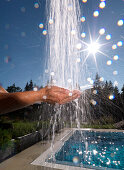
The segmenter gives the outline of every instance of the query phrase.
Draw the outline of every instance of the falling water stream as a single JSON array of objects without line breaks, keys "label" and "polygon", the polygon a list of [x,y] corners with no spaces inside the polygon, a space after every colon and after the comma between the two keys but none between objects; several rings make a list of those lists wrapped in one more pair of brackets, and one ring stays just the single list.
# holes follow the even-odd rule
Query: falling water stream
[{"label": "falling water stream", "polygon": [[78,62],[80,59],[80,55],[77,50],[81,48],[79,42],[78,36],[79,32],[79,22],[80,10],[79,1],[77,0],[47,0],[47,9],[48,15],[47,13],[48,19],[48,30],[47,51],[47,55],[48,53],[47,62],[47,67],[49,71],[49,79],[53,78],[52,79],[53,83],[54,83],[59,86],[70,88],[75,88],[77,83],[78,84],[79,73],[79,69]]}]

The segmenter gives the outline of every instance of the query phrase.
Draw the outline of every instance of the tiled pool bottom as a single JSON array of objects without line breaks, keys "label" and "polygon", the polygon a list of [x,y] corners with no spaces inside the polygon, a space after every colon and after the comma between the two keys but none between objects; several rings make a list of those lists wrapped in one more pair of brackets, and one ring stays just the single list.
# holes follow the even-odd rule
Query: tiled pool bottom
[{"label": "tiled pool bottom", "polygon": [[[72,166],[68,169],[78,169],[82,169],[82,167],[88,169],[92,168],[93,169],[100,169],[98,170],[105,169],[124,169],[124,133],[122,132],[98,132],[92,131],[76,130],[64,142],[63,145],[59,146],[59,148],[57,147],[55,151],[51,156],[50,153],[50,149],[47,156],[45,159],[46,164],[51,164],[51,168],[58,164],[60,168],[59,169],[66,169],[66,166]],[[63,165],[65,165],[65,168],[64,167]]]}]

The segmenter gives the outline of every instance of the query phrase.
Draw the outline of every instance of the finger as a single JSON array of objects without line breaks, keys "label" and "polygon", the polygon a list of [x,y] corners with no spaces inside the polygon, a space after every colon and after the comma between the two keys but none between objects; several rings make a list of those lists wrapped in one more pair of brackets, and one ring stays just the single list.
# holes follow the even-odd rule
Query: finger
[{"label": "finger", "polygon": [[60,104],[64,104],[71,101],[76,99],[80,97],[80,95],[76,94],[73,95],[73,96],[65,98],[66,99],[61,100]]},{"label": "finger", "polygon": [[51,88],[53,92],[65,93],[66,94],[70,92],[68,89],[63,88],[56,86],[52,86]]}]

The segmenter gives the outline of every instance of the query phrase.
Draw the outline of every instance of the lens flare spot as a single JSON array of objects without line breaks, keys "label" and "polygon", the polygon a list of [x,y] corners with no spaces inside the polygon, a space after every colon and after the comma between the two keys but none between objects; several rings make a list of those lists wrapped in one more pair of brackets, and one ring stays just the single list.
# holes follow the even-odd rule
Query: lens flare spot
[{"label": "lens flare spot", "polygon": [[20,8],[21,12],[25,13],[26,12],[26,8],[24,7],[22,7]]},{"label": "lens flare spot", "polygon": [[109,34],[107,35],[106,36],[106,40],[110,40],[111,39],[111,35]]},{"label": "lens flare spot", "polygon": [[98,93],[97,90],[93,90],[93,94],[97,94]]},{"label": "lens flare spot", "polygon": [[124,22],[122,19],[120,20],[118,20],[117,25],[119,26],[123,26]]},{"label": "lens flare spot", "polygon": [[111,59],[110,61],[109,59],[107,62],[107,65],[111,65],[112,63]]},{"label": "lens flare spot", "polygon": [[102,28],[99,30],[99,34],[102,35],[105,33],[105,29],[103,28]]},{"label": "lens flare spot", "polygon": [[10,63],[8,62],[12,60],[11,59],[10,56],[6,56],[4,59],[5,63]]},{"label": "lens flare spot", "polygon": [[114,60],[118,60],[119,58],[118,54],[117,56],[116,54],[113,58]]},{"label": "lens flare spot", "polygon": [[93,15],[94,17],[98,17],[99,15],[99,11],[97,10],[95,11],[94,11]]},{"label": "lens flare spot", "polygon": [[42,28],[44,27],[43,23],[40,23],[39,26],[39,28],[43,29]]},{"label": "lens flare spot", "polygon": [[74,158],[73,156],[73,162],[74,164],[78,164],[79,162],[79,158],[75,156]]},{"label": "lens flare spot", "polygon": [[42,34],[45,35],[47,35],[47,30],[43,30]]},{"label": "lens flare spot", "polygon": [[106,3],[104,1],[99,4],[99,8],[103,9],[104,7],[105,9]]},{"label": "lens flare spot", "polygon": [[120,41],[117,43],[117,47],[118,45],[119,47],[123,45],[123,43],[124,42]]},{"label": "lens flare spot", "polygon": [[115,43],[112,47],[113,50],[117,49],[117,45]]},{"label": "lens flare spot", "polygon": [[86,3],[88,1],[86,0],[82,0],[83,3]]},{"label": "lens flare spot", "polygon": [[102,83],[104,80],[104,78],[102,77],[99,79]]},{"label": "lens flare spot", "polygon": [[117,75],[118,73],[119,72],[115,70],[114,72],[113,70],[113,75]]},{"label": "lens flare spot", "polygon": [[84,31],[81,35],[82,38],[85,38],[86,37],[86,33]]},{"label": "lens flare spot", "polygon": [[116,97],[114,95],[110,95],[109,98],[111,100],[112,100]]},{"label": "lens flare spot", "polygon": [[81,22],[85,22],[85,20],[86,20],[84,16],[82,17],[81,18]]},{"label": "lens flare spot", "polygon": [[53,19],[49,19],[49,24],[53,24]]},{"label": "lens flare spot", "polygon": [[37,3],[35,3],[34,6],[35,8],[39,8],[39,4]]}]

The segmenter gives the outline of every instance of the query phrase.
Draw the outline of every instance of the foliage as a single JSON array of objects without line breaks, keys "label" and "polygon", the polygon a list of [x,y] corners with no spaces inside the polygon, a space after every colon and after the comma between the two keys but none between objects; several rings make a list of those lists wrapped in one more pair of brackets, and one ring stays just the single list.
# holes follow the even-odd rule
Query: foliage
[{"label": "foliage", "polygon": [[10,93],[19,92],[23,91],[22,90],[21,88],[17,86],[16,88],[15,84],[15,82],[12,86],[8,86],[6,90]]},{"label": "foliage", "polygon": [[0,129],[0,149],[5,149],[7,146],[11,145],[11,141],[12,137],[11,132],[8,130],[6,130]]},{"label": "foliage", "polygon": [[12,137],[15,138],[26,135],[27,134],[35,132],[37,130],[39,130],[43,128],[48,128],[49,124],[50,123],[45,121],[45,122],[42,121],[38,122],[34,121],[36,122],[27,122],[19,121],[21,122],[17,122],[13,123]]}]

